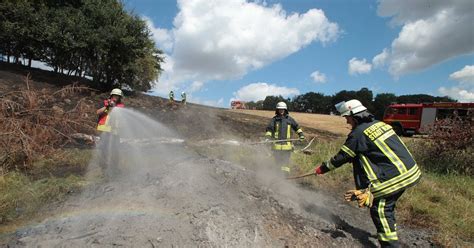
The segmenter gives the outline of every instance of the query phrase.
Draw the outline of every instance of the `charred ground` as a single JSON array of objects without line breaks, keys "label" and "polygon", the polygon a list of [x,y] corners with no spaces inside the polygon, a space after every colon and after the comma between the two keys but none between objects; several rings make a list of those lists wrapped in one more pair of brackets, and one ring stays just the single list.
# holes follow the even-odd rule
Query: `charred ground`
[{"label": "charred ground", "polygon": [[[48,246],[65,244],[95,246],[133,245],[154,247],[161,245],[241,246],[340,247],[370,247],[376,245],[375,231],[367,213],[345,203],[330,190],[322,192],[305,186],[287,182],[267,171],[269,167],[256,167],[266,156],[249,155],[254,164],[239,164],[225,160],[226,156],[212,156],[222,151],[215,148],[212,143],[217,140],[238,140],[242,142],[260,140],[269,118],[259,117],[191,104],[183,106],[178,103],[169,103],[167,99],[136,93],[126,97],[126,106],[136,109],[161,122],[186,140],[185,145],[175,147],[172,152],[186,154],[180,162],[169,158],[170,147],[156,150],[163,152],[149,155],[165,158],[158,167],[147,168],[134,180],[117,180],[95,182],[86,186],[78,193],[59,203],[52,203],[44,207],[45,217],[35,223],[28,223],[14,232],[3,234],[0,244],[14,247],[41,244]],[[95,108],[108,94],[89,90],[67,98],[59,97],[49,106],[67,111],[81,100],[90,112],[83,120],[88,123],[95,123]],[[37,71],[31,74],[30,88],[43,92],[54,92],[73,81],[49,73],[44,74]],[[25,89],[26,71],[18,68],[9,69],[0,71],[0,89],[3,95],[8,92]],[[161,210],[161,214],[147,212],[116,214],[111,218],[105,213],[100,213],[78,220],[68,215],[86,208],[99,209],[105,205],[113,205],[117,208]],[[428,231],[402,228],[401,236],[407,246],[432,246]],[[341,136],[322,130],[304,127],[307,135],[323,140],[335,139]],[[67,165],[57,164],[57,170],[70,170],[80,175],[84,173]],[[238,151],[233,146],[224,148],[226,154]],[[256,153],[264,153],[265,148],[251,148]],[[89,82],[79,82],[87,86]]]}]

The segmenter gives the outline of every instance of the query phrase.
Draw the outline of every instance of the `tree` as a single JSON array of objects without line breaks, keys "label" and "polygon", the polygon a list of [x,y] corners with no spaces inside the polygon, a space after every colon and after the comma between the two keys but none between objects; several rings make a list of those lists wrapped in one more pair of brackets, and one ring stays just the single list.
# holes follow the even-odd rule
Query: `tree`
[{"label": "tree", "polygon": [[370,112],[374,111],[374,109],[372,105],[373,97],[373,92],[366,88],[362,88],[358,91],[348,91],[344,90],[337,93],[333,96],[332,101],[332,106],[333,106],[338,103],[343,101],[347,101],[352,99],[356,99],[360,101],[363,105],[367,107]]},{"label": "tree", "polygon": [[390,105],[392,103],[396,102],[397,98],[395,94],[389,93],[380,93],[379,95],[378,93],[374,100],[373,105],[374,110],[373,113],[376,119],[381,120],[383,119],[383,117],[386,107]]},{"label": "tree", "polygon": [[145,91],[151,88],[162,70],[161,65],[163,61],[162,52],[157,49],[146,24],[141,18],[126,11],[122,3],[118,0],[36,0],[32,1],[20,0],[5,0],[0,3],[0,55],[7,57],[7,62],[20,63],[22,58],[27,60],[30,66],[32,60],[42,61],[53,68],[55,72],[81,76],[91,76],[97,87],[106,91],[118,86],[127,86],[133,89]]},{"label": "tree", "polygon": [[437,97],[425,94],[414,94],[412,95],[402,95],[397,97],[397,103],[423,103],[442,102],[457,102],[451,98],[446,96],[442,97]]},{"label": "tree", "polygon": [[331,103],[332,97],[326,96],[321,93],[309,92],[302,95],[296,96],[293,100],[294,111],[304,112],[321,113],[329,113],[331,108]]},{"label": "tree", "polygon": [[262,105],[264,110],[274,110],[278,102],[285,102],[289,105],[288,102],[286,102],[286,98],[285,100],[281,95],[279,96],[267,96],[264,100]]},{"label": "tree", "polygon": [[256,102],[252,101],[250,101],[245,103],[248,109],[255,109],[259,110],[263,109],[263,100],[260,100]]}]

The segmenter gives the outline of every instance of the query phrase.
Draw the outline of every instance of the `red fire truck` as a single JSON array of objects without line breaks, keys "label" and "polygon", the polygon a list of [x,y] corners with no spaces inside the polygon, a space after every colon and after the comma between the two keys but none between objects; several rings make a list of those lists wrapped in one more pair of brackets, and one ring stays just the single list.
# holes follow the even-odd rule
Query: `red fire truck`
[{"label": "red fire truck", "polygon": [[390,104],[385,111],[383,121],[388,124],[392,125],[397,134],[401,135],[410,136],[414,134],[426,133],[429,127],[437,120],[448,118],[462,118],[460,119],[472,118],[474,113],[474,103],[439,102],[439,103],[406,104]]},{"label": "red fire truck", "polygon": [[237,100],[233,101],[231,103],[231,109],[246,109],[246,107],[245,102]]}]

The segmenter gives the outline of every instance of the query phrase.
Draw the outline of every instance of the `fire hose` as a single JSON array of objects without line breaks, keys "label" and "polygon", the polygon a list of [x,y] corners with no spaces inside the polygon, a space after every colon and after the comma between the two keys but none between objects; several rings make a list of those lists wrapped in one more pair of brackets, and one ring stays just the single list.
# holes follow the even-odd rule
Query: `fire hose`
[{"label": "fire hose", "polygon": [[281,140],[270,140],[258,142],[251,143],[252,145],[261,144],[274,143],[281,142],[285,142],[298,141],[301,139],[283,139]]},{"label": "fire hose", "polygon": [[293,179],[297,179],[306,177],[314,175],[315,175],[317,174],[313,171],[305,174],[289,177],[285,178],[289,180]]}]

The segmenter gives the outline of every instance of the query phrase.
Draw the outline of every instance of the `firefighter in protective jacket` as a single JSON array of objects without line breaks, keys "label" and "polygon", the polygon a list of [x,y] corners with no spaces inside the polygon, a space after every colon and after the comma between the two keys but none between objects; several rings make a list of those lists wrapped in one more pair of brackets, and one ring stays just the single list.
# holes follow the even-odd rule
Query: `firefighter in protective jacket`
[{"label": "firefighter in protective jacket", "polygon": [[[282,102],[278,102],[276,106],[276,110],[275,115],[270,122],[266,130],[266,135],[267,139],[271,138],[275,140],[286,140],[291,138],[291,130],[295,131],[299,136],[300,140],[304,140],[305,138],[302,130],[294,119],[291,116],[290,118],[286,103]],[[276,163],[281,167],[281,170],[288,174],[290,171],[290,160],[291,154],[293,150],[293,145],[291,141],[285,141],[283,142],[274,142],[272,147],[274,152],[273,152]]]},{"label": "firefighter in protective jacket", "polygon": [[97,111],[98,119],[97,130],[101,132],[100,138],[99,149],[101,150],[102,154],[100,158],[100,165],[103,169],[110,168],[109,165],[116,165],[118,162],[118,154],[119,154],[117,150],[120,142],[120,138],[118,136],[118,124],[116,118],[110,115],[114,108],[122,108],[125,106],[122,101],[123,94],[120,89],[117,88],[112,90],[108,99],[104,100]]},{"label": "firefighter in protective jacket", "polygon": [[396,232],[395,209],[396,202],[407,188],[414,185],[419,181],[421,173],[413,157],[401,139],[394,131],[391,126],[376,120],[357,99],[335,105],[338,111],[352,127],[352,131],[350,132],[346,141],[338,153],[328,161],[314,169],[316,174],[322,174],[339,167],[348,162],[352,162],[356,189],[347,191],[345,195],[345,200],[358,202],[359,207],[369,207],[371,217],[376,227],[378,239],[382,247],[399,247],[398,237]]}]

